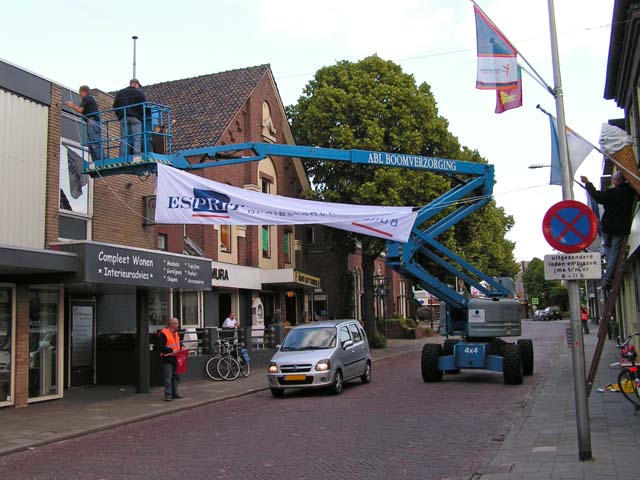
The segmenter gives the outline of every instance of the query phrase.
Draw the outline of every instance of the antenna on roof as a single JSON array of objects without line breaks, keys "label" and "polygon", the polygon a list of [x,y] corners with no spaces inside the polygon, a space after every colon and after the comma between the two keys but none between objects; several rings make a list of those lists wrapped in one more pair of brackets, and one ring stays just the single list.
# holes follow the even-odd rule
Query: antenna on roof
[{"label": "antenna on roof", "polygon": [[137,78],[136,73],[136,42],[138,38],[138,36],[134,36],[136,35],[132,36],[133,42],[133,73],[132,78]]}]

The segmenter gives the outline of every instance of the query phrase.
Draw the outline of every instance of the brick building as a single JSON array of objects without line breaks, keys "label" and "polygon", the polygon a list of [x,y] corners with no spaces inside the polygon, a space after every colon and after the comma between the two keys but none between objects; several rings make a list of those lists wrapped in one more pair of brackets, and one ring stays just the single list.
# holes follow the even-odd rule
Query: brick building
[{"label": "brick building", "polygon": [[[218,326],[232,309],[245,327],[279,318],[295,324],[310,300],[309,293],[319,286],[319,279],[300,270],[300,239],[294,227],[157,226],[153,222],[154,176],[116,175],[92,179],[79,175],[74,159],[82,156],[83,120],[64,105],[69,98],[79,105],[80,99],[73,90],[5,62],[0,62],[0,167],[0,196],[7,207],[0,214],[0,343],[0,406],[18,406],[63,396],[66,387],[96,383],[137,384],[140,391],[145,391],[153,379],[155,352],[150,352],[155,332],[171,314],[181,319],[183,327]],[[263,66],[149,86],[146,90],[149,100],[173,106],[174,151],[241,141],[293,142],[270,68]],[[298,159],[272,158],[239,167],[213,169],[200,174],[243,188],[294,197],[309,185]],[[112,107],[113,96],[97,89],[92,90],[102,110]],[[187,283],[184,276],[189,270],[197,281]]]},{"label": "brick building", "polygon": [[[164,225],[157,229],[168,251],[183,252],[190,245],[214,262],[213,290],[202,294],[204,316],[190,323],[195,326],[220,326],[230,311],[237,312],[241,327],[268,325],[277,317],[292,324],[299,323],[303,312],[309,312],[313,291],[320,286],[320,279],[307,272],[302,262],[302,226],[262,226]],[[171,114],[173,151],[187,152],[209,146],[255,142],[293,144],[293,139],[270,67],[264,65],[145,86],[144,91],[148,101],[170,106]],[[206,178],[253,191],[297,198],[309,185],[300,159],[271,157],[260,161],[193,171]],[[187,155],[187,159],[192,163],[202,162],[202,155]]]}]

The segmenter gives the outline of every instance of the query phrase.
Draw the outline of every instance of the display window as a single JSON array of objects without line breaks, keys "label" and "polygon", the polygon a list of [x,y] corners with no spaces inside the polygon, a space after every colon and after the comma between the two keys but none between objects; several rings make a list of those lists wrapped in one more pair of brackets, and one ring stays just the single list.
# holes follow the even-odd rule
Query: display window
[{"label": "display window", "polygon": [[13,373],[15,342],[14,334],[15,326],[15,289],[12,285],[0,284],[0,406],[11,405],[14,397],[13,384]]},{"label": "display window", "polygon": [[62,318],[62,289],[57,287],[31,287],[29,294],[29,384],[28,397],[29,401],[43,400],[62,396],[62,365],[63,361],[62,348],[63,329]]}]

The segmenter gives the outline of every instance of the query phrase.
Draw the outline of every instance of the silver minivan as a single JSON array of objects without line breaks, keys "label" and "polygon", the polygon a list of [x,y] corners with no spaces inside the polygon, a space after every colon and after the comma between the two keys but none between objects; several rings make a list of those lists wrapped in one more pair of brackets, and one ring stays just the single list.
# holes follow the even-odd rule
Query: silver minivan
[{"label": "silver minivan", "polygon": [[371,358],[367,338],[358,320],[331,320],[300,325],[291,329],[271,360],[268,372],[268,382],[272,394],[277,397],[283,396],[285,389],[300,389],[326,387],[336,394],[341,393],[345,381],[358,378],[364,383],[371,382]]}]

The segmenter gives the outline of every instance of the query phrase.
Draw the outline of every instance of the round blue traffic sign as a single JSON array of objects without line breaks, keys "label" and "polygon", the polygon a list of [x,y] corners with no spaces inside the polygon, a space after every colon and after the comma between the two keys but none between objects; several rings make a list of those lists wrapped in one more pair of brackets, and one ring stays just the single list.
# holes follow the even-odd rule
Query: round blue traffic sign
[{"label": "round blue traffic sign", "polygon": [[548,210],[543,219],[543,234],[548,243],[554,248],[565,253],[575,253],[584,250],[593,242],[596,237],[598,229],[598,221],[593,211],[586,205],[580,202],[572,200],[565,200],[555,204]]}]

